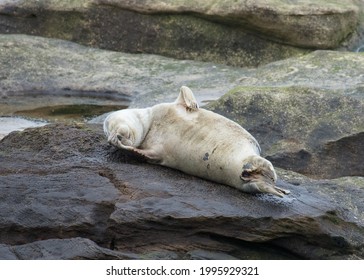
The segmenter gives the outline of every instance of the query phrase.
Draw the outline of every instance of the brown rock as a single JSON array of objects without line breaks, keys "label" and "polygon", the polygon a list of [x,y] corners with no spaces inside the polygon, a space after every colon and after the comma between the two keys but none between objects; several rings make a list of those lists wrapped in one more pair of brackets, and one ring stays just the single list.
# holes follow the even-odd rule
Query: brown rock
[{"label": "brown rock", "polygon": [[[90,239],[102,247],[115,250],[115,257],[131,258],[133,252],[139,258],[194,258],[287,259],[298,258],[323,259],[350,259],[363,257],[364,231],[363,203],[363,178],[317,181],[285,171],[278,171],[281,179],[277,185],[291,190],[292,194],[284,200],[266,195],[249,195],[232,188],[210,182],[169,169],[144,163],[128,154],[108,146],[99,125],[50,125],[42,127],[11,133],[0,142],[0,192],[2,199],[0,203],[0,243],[7,244],[0,248],[3,258],[10,258],[14,246],[21,246],[41,240],[68,239],[81,237]],[[61,254],[52,255],[54,245],[53,241],[39,244],[50,253],[47,258],[60,258]],[[26,247],[26,258],[39,258],[39,253],[33,244]],[[110,254],[88,252],[85,245],[81,255],[107,259]],[[68,252],[67,256],[72,259],[77,253]]]}]

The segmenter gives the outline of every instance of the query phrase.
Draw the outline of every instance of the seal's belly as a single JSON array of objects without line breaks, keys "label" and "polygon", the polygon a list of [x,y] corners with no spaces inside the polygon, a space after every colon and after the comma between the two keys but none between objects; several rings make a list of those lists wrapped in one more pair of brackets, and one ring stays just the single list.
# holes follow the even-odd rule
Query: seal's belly
[{"label": "seal's belly", "polygon": [[173,124],[165,126],[168,116],[161,120],[157,120],[152,124],[150,136],[145,139],[144,148],[156,148],[162,159],[159,164],[180,170],[186,173],[218,182],[229,185],[231,178],[239,176],[236,169],[229,166],[235,166],[237,161],[242,161],[248,155],[257,154],[257,149],[248,139],[252,136],[237,124],[221,116],[206,110],[200,109],[195,113],[187,113],[186,119],[183,114],[178,118],[174,116]]},{"label": "seal's belly", "polygon": [[[240,141],[236,139],[225,140],[225,142],[218,141],[215,136],[211,139],[209,134],[204,134],[205,139],[198,142],[199,138],[186,139],[182,138],[178,143],[178,145],[172,146],[168,144],[164,146],[164,153],[162,165],[177,169],[189,174],[197,176],[222,183],[227,184],[239,175],[235,167],[237,162],[241,161],[242,163],[247,154],[254,154],[249,147],[244,141]],[[241,157],[243,153],[245,157]],[[189,145],[184,145],[189,142]]]}]

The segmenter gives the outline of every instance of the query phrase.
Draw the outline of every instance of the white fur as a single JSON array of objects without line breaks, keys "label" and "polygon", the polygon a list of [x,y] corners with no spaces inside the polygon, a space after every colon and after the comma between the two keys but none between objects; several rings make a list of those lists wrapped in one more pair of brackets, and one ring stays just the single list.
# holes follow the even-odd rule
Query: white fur
[{"label": "white fur", "polygon": [[[133,151],[144,156],[151,162],[177,169],[186,173],[221,183],[249,192],[268,192],[276,195],[283,196],[274,185],[276,175],[271,163],[260,156],[260,147],[254,137],[238,124],[214,112],[199,108],[196,100],[191,90],[182,86],[180,94],[174,103],[163,103],[144,109],[130,109],[117,111],[109,115],[104,122],[104,130],[109,142],[119,148]],[[262,167],[265,172],[272,182],[273,186],[265,188],[265,184],[259,181],[259,188],[254,184],[247,184],[241,178],[243,167],[248,162],[253,163],[258,167]]]}]

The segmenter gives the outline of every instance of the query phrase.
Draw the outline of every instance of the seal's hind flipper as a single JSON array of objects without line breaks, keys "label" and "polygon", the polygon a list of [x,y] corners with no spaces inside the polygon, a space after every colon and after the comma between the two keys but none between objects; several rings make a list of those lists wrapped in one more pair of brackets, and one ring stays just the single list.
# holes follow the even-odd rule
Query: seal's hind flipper
[{"label": "seal's hind flipper", "polygon": [[193,93],[188,87],[184,86],[182,86],[178,97],[176,101],[176,103],[184,106],[188,110],[189,110],[193,111],[198,110],[199,106],[197,101]]},{"label": "seal's hind flipper", "polygon": [[276,186],[275,187],[275,188],[277,191],[286,195],[290,194],[290,191],[288,190],[283,189]]},{"label": "seal's hind flipper", "polygon": [[274,187],[266,189],[265,192],[268,193],[278,196],[282,198],[286,195],[290,194],[290,191],[274,186]]}]

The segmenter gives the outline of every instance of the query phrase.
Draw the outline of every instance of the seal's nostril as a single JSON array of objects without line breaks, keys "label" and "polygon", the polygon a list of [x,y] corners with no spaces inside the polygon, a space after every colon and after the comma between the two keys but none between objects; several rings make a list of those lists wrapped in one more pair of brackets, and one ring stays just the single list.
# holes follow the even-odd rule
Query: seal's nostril
[{"label": "seal's nostril", "polygon": [[117,137],[120,142],[122,140],[122,136],[118,134]]}]

